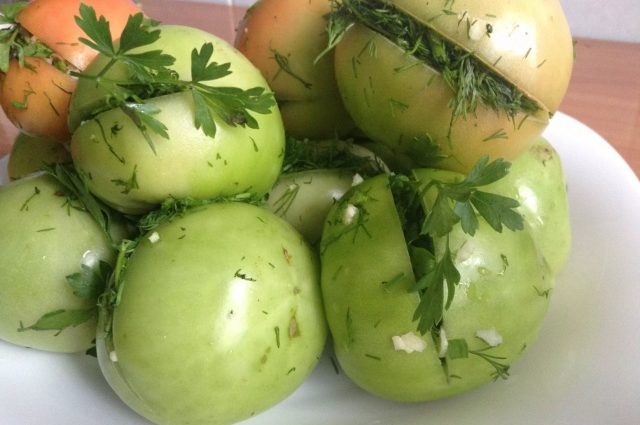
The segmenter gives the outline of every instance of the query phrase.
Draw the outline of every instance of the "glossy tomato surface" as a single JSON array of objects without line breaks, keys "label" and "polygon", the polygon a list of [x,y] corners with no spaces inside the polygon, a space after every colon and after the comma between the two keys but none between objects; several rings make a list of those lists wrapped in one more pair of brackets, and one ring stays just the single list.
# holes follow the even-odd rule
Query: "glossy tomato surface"
[{"label": "glossy tomato surface", "polygon": [[[448,243],[461,278],[449,309],[445,311],[438,335],[419,333],[414,315],[421,299],[417,292],[411,290],[415,282],[412,264],[387,176],[379,176],[365,181],[351,190],[329,213],[321,242],[322,286],[326,312],[338,361],[348,376],[362,388],[381,397],[401,401],[421,401],[445,397],[466,391],[495,379],[498,369],[480,355],[470,354],[464,358],[447,358],[442,352],[442,341],[464,340],[469,351],[494,356],[494,360],[508,367],[534,341],[549,301],[544,292],[553,286],[553,280],[540,262],[537,250],[530,234],[526,232],[496,232],[483,222],[473,238],[456,226],[450,235]],[[476,336],[490,330],[501,336],[502,341],[494,346]],[[447,238],[434,240],[434,252],[437,258],[443,255]],[[396,341],[408,341],[406,348]]]},{"label": "glossy tomato surface", "polygon": [[[102,231],[89,214],[71,205],[64,195],[63,188],[52,178],[41,174],[27,177],[0,187],[0,238],[2,245],[0,252],[0,269],[4,271],[0,277],[0,338],[16,344],[43,350],[61,352],[78,352],[90,347],[95,337],[96,324],[95,295],[92,300],[77,296],[66,277],[83,271],[84,267],[97,271],[100,261],[113,262],[115,256],[110,244]],[[86,312],[87,321],[62,329],[38,330],[33,328],[45,314],[67,311],[80,317]]]},{"label": "glossy tomato surface", "polygon": [[[258,124],[258,129],[229,124],[216,115],[216,137],[210,137],[195,125],[194,103],[189,90],[152,98],[144,101],[161,111],[153,116],[167,127],[168,138],[149,130],[152,148],[144,135],[121,108],[111,109],[92,116],[96,108],[103,108],[108,94],[91,79],[81,79],[72,100],[69,122],[74,132],[71,144],[71,151],[74,163],[86,180],[90,190],[117,209],[131,213],[148,211],[168,197],[190,197],[202,199],[247,192],[259,195],[266,193],[278,177],[284,153],[284,129],[278,108],[274,105],[268,114],[253,114]],[[182,80],[191,80],[191,52],[207,42],[213,43],[213,60],[220,64],[230,63],[230,74],[210,83],[220,86],[248,89],[260,86],[268,91],[268,86],[258,70],[232,46],[215,36],[197,29],[180,26],[160,26],[161,38],[147,49],[160,49],[177,59],[172,68]],[[125,65],[111,67],[106,77],[126,80],[130,77]],[[100,71],[107,61],[104,57],[98,57],[87,71],[91,75]]]},{"label": "glossy tomato surface", "polygon": [[288,224],[263,208],[247,204],[229,203],[197,208],[186,215],[160,226],[141,241],[126,264],[120,300],[111,313],[102,316],[102,322],[112,323],[112,334],[98,336],[98,355],[101,367],[111,386],[130,407],[156,423],[165,425],[186,424],[218,425],[232,423],[256,414],[283,399],[300,385],[317,363],[323,349],[327,332],[321,301],[316,257],[299,234]]}]

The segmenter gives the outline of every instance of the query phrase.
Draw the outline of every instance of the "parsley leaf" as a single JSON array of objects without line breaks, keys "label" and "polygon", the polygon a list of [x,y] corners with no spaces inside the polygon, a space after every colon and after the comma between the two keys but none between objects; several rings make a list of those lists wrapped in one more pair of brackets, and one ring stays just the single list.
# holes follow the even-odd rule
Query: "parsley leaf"
[{"label": "parsley leaf", "polygon": [[80,298],[90,300],[96,300],[103,291],[107,281],[112,271],[112,267],[106,262],[100,261],[98,267],[93,268],[83,264],[80,271],[67,276],[66,277],[67,282],[71,287],[74,294]]},{"label": "parsley leaf", "polygon": [[85,309],[67,310],[62,309],[49,312],[40,317],[33,325],[26,327],[21,323],[18,329],[19,332],[23,332],[28,330],[41,331],[55,330],[58,331],[55,335],[59,334],[65,329],[69,327],[76,327],[96,317],[97,310],[94,306],[94,308]]},{"label": "parsley leaf", "polygon": [[[80,38],[81,42],[97,50],[110,60],[96,75],[75,73],[79,78],[92,79],[109,94],[105,106],[121,108],[142,133],[145,139],[155,153],[151,132],[165,139],[169,138],[168,128],[155,117],[161,111],[156,107],[148,104],[144,100],[163,95],[182,92],[191,92],[194,104],[194,126],[213,138],[217,130],[216,116],[229,125],[258,129],[258,123],[251,113],[269,114],[276,103],[273,95],[263,87],[255,87],[246,90],[234,87],[213,87],[203,83],[223,78],[232,72],[230,63],[220,64],[212,60],[214,49],[213,43],[204,43],[199,50],[193,49],[191,55],[191,81],[180,80],[176,72],[169,68],[176,62],[174,57],[159,50],[137,52],[133,50],[150,46],[161,38],[161,29],[157,28],[158,22],[147,19],[140,13],[129,17],[118,43],[113,43],[109,25],[104,17],[97,17],[94,9],[83,4],[80,8],[80,16],[75,17],[77,24],[89,38]],[[115,65],[129,72],[124,80],[109,79],[108,71]],[[93,116],[105,109],[97,108]]]},{"label": "parsley leaf", "polygon": [[522,217],[515,209],[520,205],[516,200],[496,194],[480,191],[478,187],[486,186],[502,178],[508,174],[510,163],[500,158],[489,163],[488,157],[483,157],[476,163],[474,167],[462,182],[448,183],[433,180],[425,187],[424,191],[436,186],[438,192],[435,202],[423,225],[423,233],[429,234],[440,237],[449,233],[455,224],[460,222],[464,232],[473,236],[479,225],[476,215],[476,211],[495,231],[502,232],[504,226],[512,230],[520,230],[524,228],[524,221]]},{"label": "parsley leaf", "polygon": [[199,51],[193,48],[191,55],[191,77],[193,82],[209,81],[221,78],[231,74],[230,67],[230,63],[226,63],[221,65],[215,62],[210,62],[214,49],[212,43],[204,43]]},{"label": "parsley leaf", "polygon": [[[460,274],[453,261],[453,257],[450,251],[448,238],[446,239],[445,251],[440,259],[434,262],[434,257],[430,258],[420,249],[410,251],[414,268],[421,263],[425,267],[421,270],[416,270],[418,276],[422,275],[417,281],[415,285],[412,289],[420,292],[420,302],[414,314],[413,319],[418,321],[418,331],[423,335],[430,331],[439,324],[442,320],[444,310],[448,309],[453,299],[455,292],[455,287],[460,281]],[[444,291],[445,283],[447,288],[447,299],[445,304],[444,300]],[[422,263],[416,260],[416,254],[422,256]]]}]

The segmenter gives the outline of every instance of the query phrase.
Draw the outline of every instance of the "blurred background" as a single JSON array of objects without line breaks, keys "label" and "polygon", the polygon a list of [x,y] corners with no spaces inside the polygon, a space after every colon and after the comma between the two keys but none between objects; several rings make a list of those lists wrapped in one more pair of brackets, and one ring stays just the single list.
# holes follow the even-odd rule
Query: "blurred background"
[{"label": "blurred background", "polygon": [[[570,25],[574,37],[580,37],[631,42],[640,42],[640,0],[560,0]],[[176,1],[185,1],[205,3],[213,3],[248,7],[256,0],[172,0]],[[17,0],[0,0],[0,3],[9,3]],[[141,0],[144,4],[146,0]]]},{"label": "blurred background", "polygon": [[[640,42],[640,0],[561,0],[574,37],[581,37],[633,42]],[[195,1],[227,4],[231,3],[242,6],[250,6],[255,0],[197,0]]]}]

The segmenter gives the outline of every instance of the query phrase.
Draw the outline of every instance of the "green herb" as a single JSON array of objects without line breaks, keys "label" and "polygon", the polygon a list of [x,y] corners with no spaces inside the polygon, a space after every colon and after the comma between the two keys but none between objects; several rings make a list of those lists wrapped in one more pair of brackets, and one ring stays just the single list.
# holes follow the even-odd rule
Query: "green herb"
[{"label": "green herb", "polygon": [[[161,38],[161,31],[157,27],[158,23],[147,19],[140,13],[130,16],[116,46],[112,41],[112,37],[108,23],[104,17],[97,18],[94,8],[82,4],[76,22],[88,37],[79,40],[98,51],[110,61],[96,74],[73,73],[80,78],[95,80],[109,95],[105,105],[92,112],[94,116],[104,110],[118,107],[124,111],[142,133],[150,147],[155,151],[149,131],[168,139],[167,127],[155,117],[160,111],[156,106],[145,103],[145,99],[178,92],[190,92],[195,106],[194,126],[210,137],[215,137],[217,127],[215,116],[231,126],[258,128],[258,123],[251,113],[268,114],[275,103],[274,96],[262,87],[256,87],[245,90],[234,87],[212,87],[203,83],[219,79],[231,73],[229,63],[219,64],[212,60],[214,49],[212,43],[204,43],[199,50],[194,48],[191,53],[191,81],[180,80],[170,67],[175,62],[175,58],[158,50],[136,53],[135,49],[151,45]],[[129,78],[121,81],[108,79],[108,72],[115,64],[128,70]]]},{"label": "green herb", "polygon": [[110,264],[100,261],[97,267],[93,268],[83,264],[80,271],[67,276],[66,277],[67,282],[72,288],[74,295],[80,298],[88,300],[96,300],[98,297],[104,290],[107,281],[113,270]]},{"label": "green herb", "polygon": [[29,203],[37,196],[41,193],[40,189],[36,186],[34,186],[34,193],[29,196],[21,206],[19,211],[29,211]]},{"label": "green herb", "polygon": [[[330,226],[339,226],[341,230],[327,237],[323,237],[320,246],[320,254],[324,253],[328,246],[349,235],[350,235],[354,244],[359,235],[364,235],[370,238],[372,237],[367,227],[370,215],[366,208],[362,204],[366,201],[372,199],[367,193],[356,188],[349,197],[345,196],[341,198],[333,216],[329,218],[327,224]],[[354,216],[349,216],[352,211]]]},{"label": "green herb", "polygon": [[103,325],[103,330],[105,334],[105,342],[110,352],[113,350],[112,331],[112,325],[113,311],[120,302],[121,297],[124,286],[123,274],[126,269],[129,257],[131,256],[138,244],[140,240],[133,240],[123,239],[119,245],[115,264],[107,282],[105,289],[98,298],[97,305],[100,310],[104,315],[105,319]]},{"label": "green herb", "polygon": [[274,329],[276,341],[277,348],[280,348],[280,329],[277,325]]},{"label": "green herb", "polygon": [[288,186],[283,194],[273,203],[274,208],[274,213],[277,215],[282,216],[286,215],[289,209],[295,200],[298,194],[300,187],[300,185],[296,183],[292,183],[292,184]]},{"label": "green herb", "polygon": [[21,321],[20,326],[17,330],[20,332],[31,330],[38,331],[48,331],[52,330],[59,331],[54,334],[59,335],[63,330],[69,327],[75,327],[84,323],[96,317],[97,308],[67,310],[61,309],[47,313],[42,316],[32,325],[25,327]]},{"label": "green herb", "polygon": [[464,359],[469,357],[469,355],[475,355],[488,363],[495,369],[491,376],[496,380],[499,378],[506,379],[509,377],[509,365],[501,362],[506,357],[497,356],[486,352],[494,347],[489,346],[478,350],[469,350],[468,345],[465,339],[459,338],[461,339],[452,339],[448,340],[447,357],[452,360],[459,359]]},{"label": "green herb", "polygon": [[239,202],[248,203],[259,206],[264,204],[264,199],[253,195],[249,193],[242,193],[232,196],[222,196],[209,199],[179,198],[170,197],[163,201],[159,208],[152,211],[137,220],[137,226],[140,233],[143,234],[153,230],[164,223],[170,222],[177,218],[182,217],[190,211],[215,203],[230,202]]},{"label": "green herb", "polygon": [[[422,334],[432,331],[441,324],[445,312],[450,306],[461,277],[455,265],[453,256],[449,244],[449,235],[456,224],[460,223],[463,231],[468,234],[474,235],[479,226],[478,215],[485,219],[495,231],[501,232],[504,226],[512,230],[521,230],[524,226],[523,217],[514,210],[519,206],[517,201],[503,196],[478,190],[478,188],[494,182],[506,176],[510,167],[509,163],[500,159],[489,163],[487,157],[479,160],[469,174],[460,182],[443,182],[434,180],[420,188],[417,182],[404,175],[395,175],[390,178],[390,187],[402,226],[415,277],[415,284],[409,289],[420,294],[420,300],[412,319],[418,321],[417,329]],[[429,210],[425,211],[424,198],[432,188],[436,190],[435,199]],[[443,238],[444,251],[436,256],[434,240]]]},{"label": "green herb", "polygon": [[137,178],[137,167],[135,165],[131,176],[128,180],[120,179],[112,179],[111,182],[117,186],[122,187],[121,194],[129,194],[133,190],[139,189]]},{"label": "green herb", "polygon": [[494,230],[501,232],[504,226],[512,230],[521,230],[524,226],[523,217],[515,210],[520,204],[514,199],[491,193],[478,190],[478,188],[496,182],[508,174],[510,167],[510,163],[501,159],[495,160],[489,163],[488,157],[483,157],[476,164],[464,180],[457,183],[446,183],[435,180],[430,183],[422,190],[426,191],[433,187],[437,187],[437,196],[434,204],[424,223],[423,232],[436,236],[443,236],[449,233],[454,225],[460,222],[464,232],[473,236],[478,227],[477,213],[484,218]]},{"label": "green herb", "polygon": [[11,59],[17,59],[20,67],[30,67],[24,59],[28,57],[51,58],[53,64],[63,71],[67,71],[63,60],[54,55],[53,50],[36,39],[17,23],[16,19],[19,13],[27,6],[27,2],[4,3],[0,8],[0,24],[8,24],[6,28],[0,29],[0,71],[7,72],[9,65]]},{"label": "green herb", "polygon": [[[392,4],[379,0],[332,0],[332,9],[327,26],[329,41],[327,51],[335,47],[353,24],[359,23],[382,35],[407,52],[439,72],[455,94],[449,105],[452,111],[452,122],[457,118],[474,113],[479,103],[483,104],[496,111],[504,111],[508,116],[513,117],[520,112],[533,113],[540,109],[536,102],[526,96],[510,83],[486,67],[482,62],[469,52],[451,42],[412,17],[395,8]],[[487,33],[491,33],[494,28],[487,27]]]},{"label": "green herb", "polygon": [[110,242],[114,243],[116,238],[113,232],[112,224],[116,217],[116,213],[111,209],[92,195],[84,181],[73,166],[69,164],[57,164],[51,165],[45,164],[42,169],[54,178],[63,186],[68,202],[76,208],[83,210],[90,214],[91,216],[100,227],[108,238]]},{"label": "green herb", "polygon": [[272,53],[274,54],[273,58],[276,62],[280,70],[274,75],[273,80],[275,80],[281,71],[286,73],[299,82],[303,85],[305,89],[309,90],[312,88],[312,84],[305,80],[299,75],[293,71],[289,63],[289,59],[287,56],[283,55],[276,50],[271,48]]},{"label": "green herb", "polygon": [[337,139],[319,142],[314,140],[302,139],[287,137],[286,142],[285,155],[282,170],[284,174],[309,170],[326,169],[340,169],[347,170],[365,177],[378,175],[385,171],[385,166],[381,160],[374,156],[366,156],[357,152],[355,143],[351,140],[341,140]]}]

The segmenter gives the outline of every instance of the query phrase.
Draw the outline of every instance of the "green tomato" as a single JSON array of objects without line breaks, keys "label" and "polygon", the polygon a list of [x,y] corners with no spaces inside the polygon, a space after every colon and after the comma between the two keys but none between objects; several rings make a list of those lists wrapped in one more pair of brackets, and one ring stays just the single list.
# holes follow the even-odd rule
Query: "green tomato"
[{"label": "green tomato", "polygon": [[111,263],[115,257],[110,244],[102,231],[89,214],[73,206],[64,196],[63,188],[51,177],[40,174],[23,178],[0,188],[0,238],[2,245],[0,252],[0,268],[3,272],[0,278],[0,338],[15,344],[43,350],[61,352],[79,352],[90,347],[96,331],[96,298],[100,291],[99,285],[80,288],[69,283],[67,277],[79,273],[84,276],[96,274],[101,261]]},{"label": "green tomato", "polygon": [[166,425],[181,424],[229,424],[251,416],[282,400],[301,384],[315,366],[323,349],[327,332],[320,295],[317,259],[304,240],[290,225],[263,208],[243,203],[221,203],[198,208],[171,222],[163,224],[140,242],[128,260],[122,276],[119,301],[111,311],[101,315],[101,322],[110,326],[107,334],[100,325],[97,342],[99,363],[106,379],[126,404],[155,423]]},{"label": "green tomato", "polygon": [[[274,106],[269,114],[253,114],[258,123],[259,129],[231,125],[216,116],[217,131],[213,139],[195,127],[194,104],[190,92],[182,92],[152,98],[145,101],[161,110],[154,117],[167,127],[168,139],[148,130],[155,154],[139,129],[121,109],[107,110],[83,122],[91,111],[103,109],[108,95],[90,79],[81,79],[72,99],[69,121],[73,132],[71,150],[74,163],[85,179],[90,190],[115,208],[128,213],[140,213],[150,210],[169,197],[189,197],[201,199],[247,192],[262,196],[269,190],[277,178],[281,167],[284,147],[284,129],[278,108]],[[205,84],[246,89],[257,87],[268,87],[260,72],[245,58],[229,44],[208,33],[192,28],[177,26],[161,26],[161,39],[145,49],[160,49],[177,59],[172,68],[182,80],[191,80],[191,50],[200,48],[203,43],[210,42],[214,45],[213,60],[219,63],[230,63],[231,74]],[[104,78],[128,79],[127,68],[121,65],[110,68]],[[104,67],[107,58],[99,56],[87,70],[87,74],[96,73]]]},{"label": "green tomato", "polygon": [[268,195],[267,208],[290,223],[312,244],[316,244],[320,239],[327,212],[346,191],[365,177],[389,171],[386,164],[370,150],[359,144],[344,140],[300,140],[289,138],[285,160],[284,171]]},{"label": "green tomato", "polygon": [[293,225],[311,244],[319,241],[322,234],[322,230],[326,216],[331,206],[351,188],[354,178],[354,174],[346,170],[336,170],[320,169],[297,172],[283,175],[269,193],[267,208]]},{"label": "green tomato", "polygon": [[[461,172],[468,172],[481,156],[488,155],[494,159],[498,158],[513,159],[525,150],[532,139],[541,134],[548,123],[548,112],[543,110],[532,117],[522,113],[512,118],[503,112],[498,112],[484,105],[479,105],[476,112],[452,121],[450,103],[454,94],[445,78],[429,66],[410,55],[383,36],[361,25],[355,25],[337,46],[335,53],[337,82],[346,108],[358,126],[370,139],[385,146],[414,167],[436,166]],[[376,54],[370,53],[373,44]]]},{"label": "green tomato", "polygon": [[53,142],[47,139],[28,135],[24,133],[19,133],[13,145],[7,166],[8,173],[10,179],[14,180],[25,176],[41,169],[42,165],[46,163],[60,163],[71,162],[71,158],[66,145],[57,142]]},{"label": "green tomato", "polygon": [[526,225],[531,232],[541,254],[554,275],[559,272],[567,261],[571,248],[571,227],[566,182],[560,158],[550,143],[542,138],[538,138],[528,150],[514,161],[508,175],[492,185],[486,186],[483,190],[497,193],[518,200],[520,204],[519,211],[525,219]]},{"label": "green tomato", "polygon": [[[567,89],[573,66],[573,40],[559,0],[537,1],[524,7],[516,2],[492,2],[473,0],[450,2],[427,2],[420,0],[351,0],[335,3],[340,18],[329,23],[328,28],[336,31],[335,67],[336,79],[345,107],[358,127],[371,139],[385,145],[399,155],[413,160],[413,167],[437,167],[467,173],[481,157],[515,159],[546,126],[550,117],[555,113]],[[434,157],[434,146],[440,150]]]},{"label": "green tomato", "polygon": [[[321,244],[321,275],[325,308],[337,358],[343,370],[357,385],[380,397],[402,401],[421,401],[445,397],[466,391],[492,380],[499,372],[503,377],[507,369],[535,339],[549,302],[548,296],[554,281],[540,262],[534,241],[528,231],[496,233],[482,219],[474,237],[464,234],[458,224],[449,236],[449,247],[461,278],[451,304],[444,314],[441,326],[442,334],[419,334],[414,316],[420,301],[419,293],[408,290],[415,284],[413,268],[388,177],[383,175],[365,181],[351,190],[331,209],[326,222]],[[439,259],[445,250],[447,238],[433,240],[435,256]],[[463,341],[467,348],[466,357],[454,353]],[[500,369],[492,365],[483,355],[493,356],[501,364]],[[497,344],[491,336],[502,337],[502,342]]]}]

